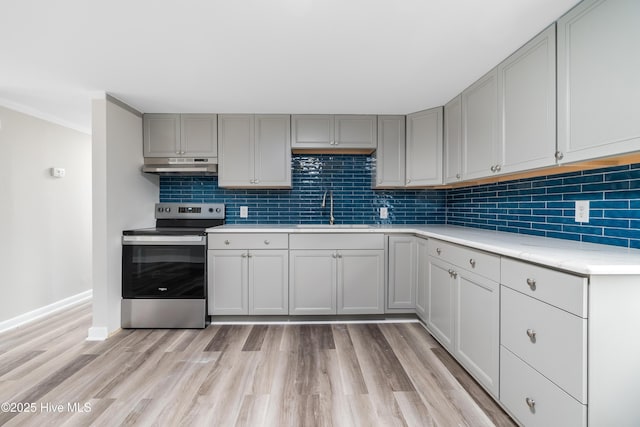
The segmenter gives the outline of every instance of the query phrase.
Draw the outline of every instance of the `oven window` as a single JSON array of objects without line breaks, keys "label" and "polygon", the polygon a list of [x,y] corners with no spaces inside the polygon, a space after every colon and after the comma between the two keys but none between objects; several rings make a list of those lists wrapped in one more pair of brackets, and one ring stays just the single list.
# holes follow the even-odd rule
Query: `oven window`
[{"label": "oven window", "polygon": [[124,298],[205,298],[205,246],[198,246],[162,245],[158,246],[148,245],[123,245],[123,268],[122,290]]}]

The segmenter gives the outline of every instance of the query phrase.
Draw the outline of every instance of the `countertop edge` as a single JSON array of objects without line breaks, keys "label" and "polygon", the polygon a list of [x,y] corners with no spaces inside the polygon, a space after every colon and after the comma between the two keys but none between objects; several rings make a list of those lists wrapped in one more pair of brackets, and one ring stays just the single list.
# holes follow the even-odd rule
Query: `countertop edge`
[{"label": "countertop edge", "polygon": [[508,257],[586,276],[595,275],[640,275],[640,250],[598,244],[578,242],[559,239],[448,225],[373,225],[366,228],[298,228],[294,225],[257,225],[226,225],[207,229],[207,233],[272,233],[305,234],[330,233],[334,234],[355,233],[410,234],[426,238],[437,239]]}]

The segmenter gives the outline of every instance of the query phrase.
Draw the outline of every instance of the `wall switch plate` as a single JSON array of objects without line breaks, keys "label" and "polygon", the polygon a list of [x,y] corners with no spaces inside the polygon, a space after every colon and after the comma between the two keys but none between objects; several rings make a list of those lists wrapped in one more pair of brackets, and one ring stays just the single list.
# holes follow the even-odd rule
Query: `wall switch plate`
[{"label": "wall switch plate", "polygon": [[63,178],[66,174],[66,172],[64,168],[59,168],[53,167],[55,168],[51,168],[50,172],[52,177],[61,178]]},{"label": "wall switch plate", "polygon": [[581,223],[588,223],[590,218],[589,211],[590,207],[589,206],[589,201],[575,201],[575,221]]},{"label": "wall switch plate", "polygon": [[240,218],[248,218],[248,206],[241,206],[240,209]]},{"label": "wall switch plate", "polygon": [[388,217],[388,208],[386,207],[381,207],[380,210],[380,219],[387,219]]}]

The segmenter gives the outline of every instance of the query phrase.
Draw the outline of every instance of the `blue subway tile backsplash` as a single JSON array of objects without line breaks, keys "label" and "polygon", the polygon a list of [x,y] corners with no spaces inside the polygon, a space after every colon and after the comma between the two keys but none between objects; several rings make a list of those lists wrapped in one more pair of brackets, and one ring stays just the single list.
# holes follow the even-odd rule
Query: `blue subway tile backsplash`
[{"label": "blue subway tile backsplash", "polygon": [[[375,167],[375,158],[365,155],[293,155],[292,160],[292,190],[246,189],[225,189],[218,187],[217,177],[183,177],[162,176],[160,180],[160,202],[222,202],[226,204],[226,222],[230,224],[255,223],[273,224],[308,223],[329,223],[329,195],[325,208],[321,207],[324,191],[333,191],[335,223],[368,224],[416,224],[445,224],[445,190],[393,190],[375,191],[371,189],[372,171]],[[249,217],[245,219],[239,217],[240,206],[249,206]],[[384,220],[379,218],[379,207],[388,207],[389,218]]]},{"label": "blue subway tile backsplash", "polygon": [[[335,223],[406,224],[448,224],[635,248],[640,248],[640,164],[621,166],[445,190],[371,190],[371,179],[375,166],[375,158],[365,155],[293,155],[292,160],[292,190],[224,189],[217,187],[217,177],[184,177],[162,176],[160,180],[160,202],[224,202],[227,206],[227,224],[244,223],[327,223],[329,219],[329,207],[321,208],[324,191],[333,191]],[[574,200],[590,200],[590,222],[586,224],[575,223]],[[249,219],[239,218],[239,206],[249,206]],[[379,218],[379,207],[388,207],[389,218],[385,220]]]},{"label": "blue subway tile backsplash", "polygon": [[[526,234],[535,234],[549,237],[627,247],[640,248],[640,221],[633,221],[640,217],[640,163],[544,177],[533,178],[447,190],[447,223],[457,225]],[[590,200],[590,220],[587,225],[574,222],[575,200]],[[484,216],[474,216],[480,212]]]}]

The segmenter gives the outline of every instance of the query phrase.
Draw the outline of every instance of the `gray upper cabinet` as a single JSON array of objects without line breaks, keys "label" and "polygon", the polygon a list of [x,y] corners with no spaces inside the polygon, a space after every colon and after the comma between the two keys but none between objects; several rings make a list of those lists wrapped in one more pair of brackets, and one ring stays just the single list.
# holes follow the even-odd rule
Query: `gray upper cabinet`
[{"label": "gray upper cabinet", "polygon": [[462,112],[462,177],[466,180],[487,177],[501,171],[501,160],[499,156],[498,121],[497,69],[495,68],[464,91],[461,96]]},{"label": "gray upper cabinet", "polygon": [[498,158],[502,158],[500,173],[517,172],[554,165],[556,148],[556,75],[555,24],[553,24],[518,50],[498,66],[498,100],[499,112],[498,117],[499,131],[498,136],[500,153]]},{"label": "gray upper cabinet", "polygon": [[558,20],[558,140],[559,162],[571,162],[625,153],[640,150],[640,54],[640,2],[636,0],[585,0]]},{"label": "gray upper cabinet", "polygon": [[377,141],[377,123],[376,116],[370,115],[294,115],[292,127],[292,149],[313,149],[330,150],[345,149],[368,150],[372,151],[376,149]]},{"label": "gray upper cabinet", "polygon": [[443,112],[442,106],[435,108],[410,114],[407,116],[406,133],[406,187],[416,187],[442,184],[442,178]]},{"label": "gray upper cabinet", "polygon": [[459,95],[444,106],[444,168],[445,184],[459,182],[462,178],[461,152],[462,146],[462,138],[461,133],[462,129],[461,116],[461,96]]},{"label": "gray upper cabinet", "polygon": [[217,122],[215,114],[144,114],[143,119],[143,157],[199,157],[214,158],[218,156],[217,137]]},{"label": "gray upper cabinet", "polygon": [[373,184],[373,188],[385,188],[404,187],[405,183],[405,116],[378,116],[378,136],[377,149],[375,154],[376,158],[376,170]]},{"label": "gray upper cabinet", "polygon": [[219,116],[219,136],[220,146],[219,187],[252,188],[260,187],[273,188],[291,188],[291,180],[290,115],[254,115],[230,114]]}]

